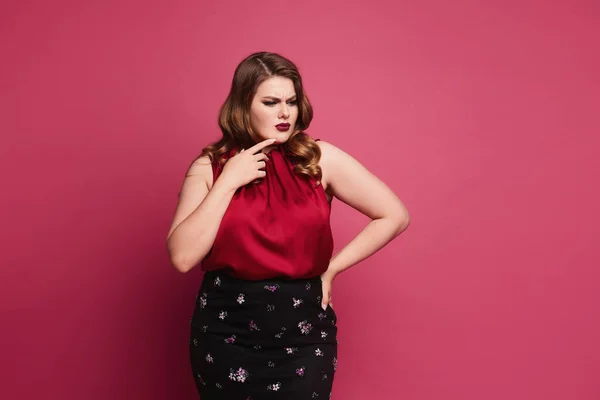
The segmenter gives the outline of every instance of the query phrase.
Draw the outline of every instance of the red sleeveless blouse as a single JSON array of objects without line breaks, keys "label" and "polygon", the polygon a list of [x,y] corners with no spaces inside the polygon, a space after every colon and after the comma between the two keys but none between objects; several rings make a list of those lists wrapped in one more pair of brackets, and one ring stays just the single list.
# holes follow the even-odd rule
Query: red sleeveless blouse
[{"label": "red sleeveless blouse", "polygon": [[[291,161],[284,151],[283,145],[279,145],[268,153],[269,158],[265,167],[266,175],[259,183],[246,185],[236,191],[222,219],[213,246],[201,263],[201,269],[205,271],[220,270],[240,279],[257,280],[279,277],[293,279],[308,278],[320,275],[327,270],[333,251],[333,240],[330,223],[330,204],[321,183],[317,186],[314,178],[296,174]],[[224,165],[213,161],[213,183],[218,179]],[[236,148],[224,156],[226,160],[236,154]]]}]

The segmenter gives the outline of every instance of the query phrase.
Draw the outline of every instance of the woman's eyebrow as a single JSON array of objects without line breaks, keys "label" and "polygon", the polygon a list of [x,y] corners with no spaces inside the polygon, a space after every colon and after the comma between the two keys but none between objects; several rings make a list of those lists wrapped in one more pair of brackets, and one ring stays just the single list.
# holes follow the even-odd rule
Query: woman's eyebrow
[{"label": "woman's eyebrow", "polygon": [[[263,99],[268,99],[281,100],[281,99],[275,96],[263,96]],[[294,95],[289,98],[290,100],[295,98],[298,96]]]}]

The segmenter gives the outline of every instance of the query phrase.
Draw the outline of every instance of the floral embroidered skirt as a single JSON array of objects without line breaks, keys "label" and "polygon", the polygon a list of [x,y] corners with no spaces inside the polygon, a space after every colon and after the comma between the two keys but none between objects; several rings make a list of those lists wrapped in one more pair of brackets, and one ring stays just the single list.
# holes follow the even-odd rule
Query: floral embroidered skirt
[{"label": "floral embroidered skirt", "polygon": [[322,287],[320,277],[293,280],[275,279],[256,281],[241,280],[217,271],[205,273],[198,295],[196,307],[191,321],[190,352],[192,371],[201,400],[256,400],[279,399],[299,400],[314,399],[329,399],[337,363],[337,317],[329,305],[325,311],[321,306]]}]

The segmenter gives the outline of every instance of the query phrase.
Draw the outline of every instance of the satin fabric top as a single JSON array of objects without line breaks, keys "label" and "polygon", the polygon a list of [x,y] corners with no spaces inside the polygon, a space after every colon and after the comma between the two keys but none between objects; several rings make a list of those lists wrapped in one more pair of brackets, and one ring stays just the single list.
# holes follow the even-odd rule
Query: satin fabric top
[{"label": "satin fabric top", "polygon": [[[316,180],[303,175],[297,175],[294,171],[292,163],[284,153],[283,145],[279,145],[269,152],[265,167],[266,175],[259,183],[246,185],[236,191],[224,215],[211,250],[201,262],[201,268],[205,271],[220,270],[239,279],[256,280],[280,277],[294,279],[318,276],[327,270],[333,251],[333,241],[330,223],[330,204],[321,183],[316,187]],[[224,165],[213,161],[213,183],[218,179]],[[226,160],[236,154],[236,148],[224,156]]]}]

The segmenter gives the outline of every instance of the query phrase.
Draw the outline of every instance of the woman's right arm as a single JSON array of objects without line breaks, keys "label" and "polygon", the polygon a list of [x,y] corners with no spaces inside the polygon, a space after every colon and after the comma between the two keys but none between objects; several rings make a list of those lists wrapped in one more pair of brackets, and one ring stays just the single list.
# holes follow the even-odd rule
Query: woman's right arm
[{"label": "woman's right arm", "polygon": [[201,157],[192,164],[184,180],[174,220],[167,238],[167,247],[172,264],[181,272],[187,272],[202,260],[209,252],[213,244],[223,217],[237,188],[245,185],[256,179],[265,177],[266,173],[263,169],[268,158],[261,150],[274,143],[276,139],[268,139],[258,143],[248,149],[243,149],[237,154],[227,160],[221,173],[209,190],[209,182],[213,181],[212,167],[208,156]]},{"label": "woman's right arm", "polygon": [[217,179],[210,190],[209,185],[213,178],[211,163],[208,157],[204,156],[197,160],[190,166],[183,183],[173,222],[167,236],[167,248],[171,262],[176,269],[181,272],[187,272],[200,262],[208,253],[212,246],[223,217],[236,190],[235,186],[222,179]]}]

